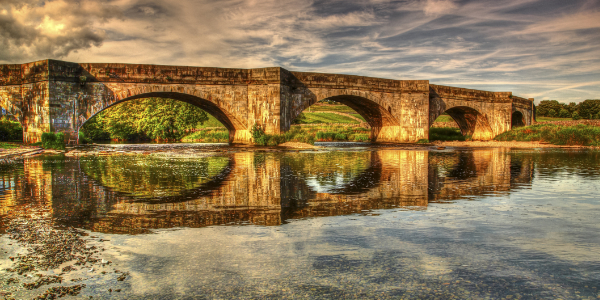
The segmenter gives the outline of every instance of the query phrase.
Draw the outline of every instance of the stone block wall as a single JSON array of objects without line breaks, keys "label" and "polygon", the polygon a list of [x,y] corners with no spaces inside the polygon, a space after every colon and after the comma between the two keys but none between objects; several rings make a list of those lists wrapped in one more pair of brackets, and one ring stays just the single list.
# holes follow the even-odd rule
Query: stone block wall
[{"label": "stone block wall", "polygon": [[429,120],[431,125],[438,116],[447,111],[456,120],[464,134],[472,135],[473,139],[482,140],[488,140],[503,132],[510,130],[511,126],[511,118],[512,102],[511,97],[512,93],[508,92],[490,92],[436,85],[430,85],[430,100],[429,98],[430,116]]},{"label": "stone block wall", "polygon": [[283,69],[281,82],[282,88],[281,99],[282,131],[287,131],[297,116],[312,104],[327,98],[337,101],[349,106],[363,116],[372,128],[371,140],[381,142],[414,142],[428,137],[428,81],[403,81],[346,75],[299,72],[290,72]]},{"label": "stone block wall", "polygon": [[24,139],[28,142],[38,142],[42,132],[65,132],[68,138],[75,139],[79,128],[89,119],[102,110],[124,101],[141,98],[162,97],[184,101],[198,106],[214,116],[226,126],[230,133],[230,142],[247,143],[251,141],[250,129],[255,124],[262,126],[268,134],[276,134],[288,131],[294,119],[304,110],[318,101],[328,98],[348,105],[364,117],[371,127],[371,140],[378,142],[413,142],[428,138],[429,127],[440,114],[454,107],[468,107],[473,111],[457,110],[458,122],[467,133],[473,133],[481,139],[488,139],[511,128],[511,111],[520,110],[528,121],[533,118],[532,99],[512,97],[511,93],[497,93],[434,85],[425,80],[393,80],[350,75],[303,72],[291,72],[282,68],[239,69],[100,63],[75,63],[52,60],[46,60],[20,65],[0,65],[0,104],[17,118],[24,126]]},{"label": "stone block wall", "polygon": [[534,101],[533,97],[528,99],[514,96],[510,99],[512,100],[512,113],[519,111],[523,116],[524,125],[527,126],[534,124],[534,110],[533,106]]}]

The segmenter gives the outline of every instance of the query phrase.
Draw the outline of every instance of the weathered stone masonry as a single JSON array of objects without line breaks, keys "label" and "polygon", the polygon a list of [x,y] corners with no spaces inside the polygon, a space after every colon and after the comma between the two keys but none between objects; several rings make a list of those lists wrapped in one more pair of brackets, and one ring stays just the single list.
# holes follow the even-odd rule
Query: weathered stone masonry
[{"label": "weathered stone masonry", "polygon": [[22,64],[0,65],[0,105],[15,116],[23,125],[25,142],[39,142],[42,132],[62,132],[73,138],[84,123],[96,114],[111,106],[128,100],[151,97],[170,98],[187,102],[200,107],[217,118],[230,131],[230,142],[247,143],[251,141],[250,130],[253,124],[261,124],[267,133],[281,133],[289,130],[293,120],[305,109],[320,100],[328,98],[348,105],[364,117],[372,128],[371,139],[378,142],[413,142],[428,138],[429,128],[438,115],[446,111],[456,120],[464,134],[472,135],[474,139],[490,139],[514,126],[531,125],[533,116],[533,99],[516,98],[509,92],[488,92],[432,85],[426,80],[396,80],[347,75],[300,72],[291,72],[279,67],[252,69],[235,69],[103,63],[75,63],[51,60]]}]

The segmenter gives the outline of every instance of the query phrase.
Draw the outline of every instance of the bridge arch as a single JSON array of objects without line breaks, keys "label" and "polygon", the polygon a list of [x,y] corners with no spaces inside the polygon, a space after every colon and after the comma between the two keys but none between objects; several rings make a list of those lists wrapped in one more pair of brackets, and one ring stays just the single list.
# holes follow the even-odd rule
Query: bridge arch
[{"label": "bridge arch", "polygon": [[96,115],[104,110],[114,106],[131,100],[147,98],[165,98],[185,102],[193,105],[202,109],[214,117],[225,126],[229,133],[229,142],[232,143],[236,141],[245,139],[247,134],[247,129],[242,122],[219,104],[202,97],[200,97],[190,94],[178,92],[165,92],[161,91],[155,92],[143,92],[136,94],[129,91],[126,93],[127,97],[122,98],[117,94],[113,94],[108,96],[109,101],[104,101],[91,104],[86,103],[82,103],[83,107],[79,107],[80,111],[83,110],[77,121],[77,131],[88,121]]},{"label": "bridge arch", "polygon": [[[468,106],[455,106],[433,115],[435,116],[434,121],[440,115],[445,112],[452,117],[459,127],[463,136],[470,136],[474,140],[489,140],[493,138],[494,134],[487,118],[487,117],[476,109]],[[431,121],[430,126],[434,123]]]},{"label": "bridge arch", "polygon": [[[385,97],[382,95],[374,95],[376,93],[351,90],[342,90],[330,89],[323,92],[316,90],[310,100],[301,102],[296,108],[292,110],[288,123],[290,124],[306,109],[319,101],[327,99],[338,102],[351,108],[364,118],[371,128],[371,134],[370,139],[373,141],[395,141],[400,130],[401,122],[394,116],[401,114],[395,111],[396,107],[392,102],[393,97]],[[288,126],[284,131],[290,128]]]},{"label": "bridge arch", "polygon": [[514,110],[511,116],[511,128],[522,127],[526,125],[524,117],[524,115],[521,111],[517,110]]}]

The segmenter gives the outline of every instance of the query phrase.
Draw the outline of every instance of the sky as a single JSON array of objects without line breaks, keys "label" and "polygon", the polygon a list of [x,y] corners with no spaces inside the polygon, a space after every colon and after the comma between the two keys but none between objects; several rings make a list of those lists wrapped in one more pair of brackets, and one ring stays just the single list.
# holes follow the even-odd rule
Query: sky
[{"label": "sky", "polygon": [[349,74],[401,80],[428,80],[433,84],[494,91],[512,91],[514,95],[539,100],[555,99],[561,102],[578,102],[588,99],[600,99],[600,0],[408,0],[396,1],[374,0],[284,0],[268,1],[246,0],[84,0],[0,0],[0,64],[22,63],[50,58],[76,62],[107,62],[238,68],[253,68],[279,66],[291,70]]}]

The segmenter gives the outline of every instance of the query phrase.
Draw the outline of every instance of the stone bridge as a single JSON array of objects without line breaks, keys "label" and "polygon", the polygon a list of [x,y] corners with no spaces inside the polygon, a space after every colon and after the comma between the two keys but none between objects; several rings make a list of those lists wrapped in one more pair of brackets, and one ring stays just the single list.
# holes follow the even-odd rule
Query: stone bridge
[{"label": "stone bridge", "polygon": [[510,92],[488,92],[429,84],[428,80],[396,80],[347,75],[288,71],[280,67],[244,69],[101,63],[75,63],[53,60],[45,60],[24,64],[0,65],[0,105],[17,118],[24,128],[24,142],[39,142],[42,132],[63,132],[74,139],[84,123],[102,110],[128,100],[152,97],[171,98],[196,105],[211,114],[228,128],[231,143],[247,143],[251,141],[250,129],[256,123],[272,134],[286,132],[298,115],[312,104],[327,98],[347,105],[364,117],[371,127],[371,140],[375,142],[413,142],[428,138],[430,126],[439,115],[446,112],[455,119],[464,134],[480,140],[488,140],[514,126],[530,125],[533,121],[533,100],[516,97]]}]

